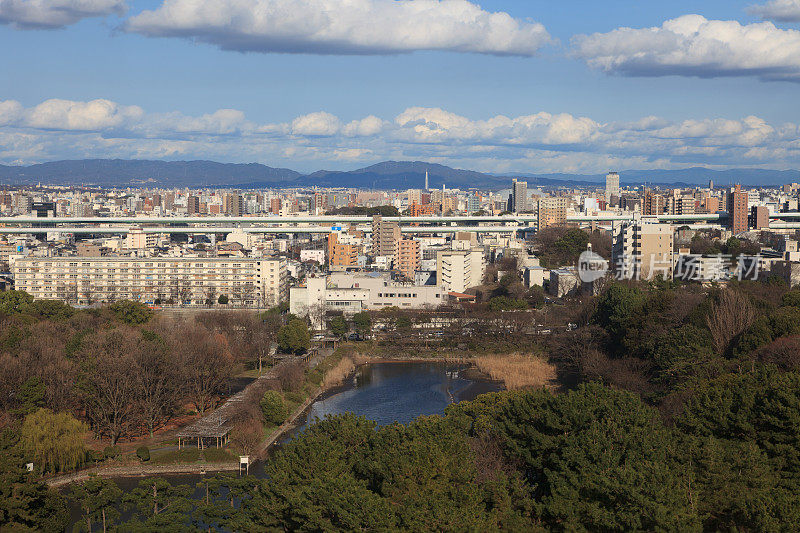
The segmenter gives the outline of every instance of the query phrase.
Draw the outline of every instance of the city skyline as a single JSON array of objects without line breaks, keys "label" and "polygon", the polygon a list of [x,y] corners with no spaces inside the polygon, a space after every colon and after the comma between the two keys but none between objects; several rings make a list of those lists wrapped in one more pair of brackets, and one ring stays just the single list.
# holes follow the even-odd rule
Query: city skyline
[{"label": "city skyline", "polygon": [[662,7],[623,1],[601,6],[578,3],[430,1],[363,0],[359,3],[319,0],[298,4],[280,0],[229,0],[202,7],[184,0],[150,1],[96,0],[46,2],[17,0],[0,5],[0,47],[15,51],[0,60],[6,75],[0,82],[0,163],[20,165],[60,159],[113,158],[255,162],[302,171],[352,169],[385,160],[421,160],[491,173],[602,173],[609,170],[686,168],[690,167],[800,169],[800,112],[793,103],[800,74],[800,1],[672,3]]}]

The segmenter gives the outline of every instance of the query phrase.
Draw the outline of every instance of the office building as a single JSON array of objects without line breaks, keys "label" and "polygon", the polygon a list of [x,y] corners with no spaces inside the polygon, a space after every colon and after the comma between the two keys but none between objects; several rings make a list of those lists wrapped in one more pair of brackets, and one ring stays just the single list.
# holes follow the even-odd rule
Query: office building
[{"label": "office building", "polygon": [[515,213],[520,213],[528,211],[528,203],[527,182],[522,180],[512,179],[512,189],[510,205],[510,210]]},{"label": "office building", "polygon": [[366,310],[378,310],[390,307],[396,307],[402,309],[434,309],[445,303],[448,297],[447,293],[439,287],[430,285],[423,286],[392,281],[390,274],[374,272],[370,273],[333,273],[326,277],[307,278],[304,284],[290,289],[290,312],[298,316],[308,316],[316,330],[324,327],[324,313],[332,311],[350,315]]},{"label": "office building", "polygon": [[612,197],[619,198],[620,194],[619,179],[619,174],[616,172],[610,172],[606,175],[605,188],[605,199],[608,204],[611,204],[612,200]]}]

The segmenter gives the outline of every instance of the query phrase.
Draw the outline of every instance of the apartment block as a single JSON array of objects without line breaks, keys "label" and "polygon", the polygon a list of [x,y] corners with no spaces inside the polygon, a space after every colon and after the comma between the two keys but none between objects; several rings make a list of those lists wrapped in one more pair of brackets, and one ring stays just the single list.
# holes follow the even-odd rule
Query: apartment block
[{"label": "apartment block", "polygon": [[464,293],[467,288],[474,287],[482,284],[485,271],[485,259],[483,250],[479,248],[464,250],[441,250],[437,252],[437,284],[443,291]]},{"label": "apartment block", "polygon": [[539,229],[543,229],[547,227],[566,224],[568,201],[568,197],[547,197],[539,200],[538,215],[538,225]]},{"label": "apartment block", "polygon": [[401,239],[398,243],[398,251],[396,259],[396,269],[400,271],[407,279],[414,279],[414,273],[419,267],[421,256],[421,249],[420,242],[412,239]]},{"label": "apartment block", "polygon": [[374,256],[381,256],[394,258],[397,254],[398,242],[402,237],[399,224],[395,221],[389,221],[385,220],[379,215],[374,215],[372,222],[372,250]]},{"label": "apartment block", "polygon": [[727,191],[727,197],[726,201],[729,220],[728,220],[733,236],[748,231],[748,193],[741,190],[741,186],[737,184],[734,188]]},{"label": "apartment block", "polygon": [[169,257],[149,258],[107,257],[86,258],[64,257],[18,257],[13,259],[11,267],[17,289],[30,293],[34,298],[60,300],[71,304],[86,305],[127,299],[153,304],[158,300],[162,304],[188,306],[203,306],[207,300],[226,294],[230,306],[262,308],[274,306],[288,298],[288,275],[285,258],[177,258]]},{"label": "apartment block", "polygon": [[617,276],[626,279],[651,279],[660,274],[664,278],[669,280],[672,276],[673,233],[672,225],[658,223],[656,219],[640,218],[642,219],[622,222],[614,233],[612,247],[612,260]]}]

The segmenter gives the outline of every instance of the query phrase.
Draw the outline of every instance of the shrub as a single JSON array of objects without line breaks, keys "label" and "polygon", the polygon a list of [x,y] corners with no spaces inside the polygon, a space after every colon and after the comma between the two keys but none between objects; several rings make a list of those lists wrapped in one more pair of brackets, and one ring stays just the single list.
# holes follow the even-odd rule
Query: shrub
[{"label": "shrub", "polygon": [[267,391],[262,398],[259,404],[261,408],[265,421],[269,424],[276,425],[280,425],[285,421],[288,414],[286,405],[280,393],[273,391]]},{"label": "shrub", "polygon": [[150,451],[148,447],[146,446],[142,446],[138,448],[137,447],[136,454],[137,456],[141,461],[146,462],[150,460]]},{"label": "shrub", "polygon": [[106,458],[114,458],[118,456],[119,454],[119,449],[115,446],[108,446],[104,448],[103,453]]},{"label": "shrub", "polygon": [[218,298],[217,302],[222,305],[224,305],[228,304],[229,300],[228,296],[224,294],[221,294]]}]

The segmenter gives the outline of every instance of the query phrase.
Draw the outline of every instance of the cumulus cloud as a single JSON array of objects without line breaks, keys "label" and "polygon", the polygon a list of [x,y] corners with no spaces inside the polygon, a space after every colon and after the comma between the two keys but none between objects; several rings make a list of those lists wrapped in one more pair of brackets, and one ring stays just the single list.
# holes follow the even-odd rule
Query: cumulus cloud
[{"label": "cumulus cloud", "polygon": [[85,18],[102,17],[113,14],[122,15],[127,11],[125,0],[0,0],[0,24],[8,24],[18,29],[57,29],[74,24]]},{"label": "cumulus cloud", "polygon": [[800,31],[780,29],[770,22],[743,25],[736,21],[709,20],[699,15],[686,15],[666,21],[661,26],[641,29],[619,28],[610,32],[575,36],[572,41],[574,55],[584,60],[592,67],[611,73],[634,76],[657,76],[676,75],[706,77],[735,76],[756,76],[765,80],[779,80],[800,81]]},{"label": "cumulus cloud", "polygon": [[713,117],[672,121],[651,115],[634,121],[604,123],[591,118],[562,113],[537,112],[529,115],[470,118],[439,108],[411,107],[392,117],[341,118],[326,111],[313,112],[285,121],[258,123],[249,119],[241,110],[222,109],[195,116],[175,112],[151,114],[138,107],[100,99],[84,102],[53,99],[28,108],[13,100],[0,101],[0,163],[16,163],[80,157],[163,158],[199,158],[232,161],[260,161],[267,164],[303,168],[390,159],[417,159],[494,172],[600,172],[610,168],[671,168],[687,166],[791,168],[800,166],[800,124],[772,124],[754,115],[736,119]]},{"label": "cumulus cloud", "polygon": [[335,116],[326,112],[315,112],[297,118],[292,122],[291,131],[294,135],[309,136],[331,136],[337,133],[341,126],[340,120]]},{"label": "cumulus cloud", "polygon": [[404,53],[420,50],[438,50],[509,55],[533,55],[551,39],[541,23],[518,20],[503,12],[487,12],[468,0],[216,0],[210,3],[193,0],[165,0],[157,9],[144,11],[130,18],[124,25],[124,30],[154,37],[176,37],[196,40],[215,45],[223,49],[247,52],[260,52],[330,54],[381,54]]},{"label": "cumulus cloud", "polygon": [[142,109],[136,106],[121,106],[109,100],[100,99],[87,102],[80,102],[57,99],[50,99],[36,106],[25,114],[25,124],[31,127],[46,129],[77,130],[89,131],[120,127],[127,123],[136,121],[142,117],[143,113]]},{"label": "cumulus cloud", "polygon": [[752,6],[748,11],[764,19],[782,22],[800,22],[800,0],[771,0],[765,4]]}]

